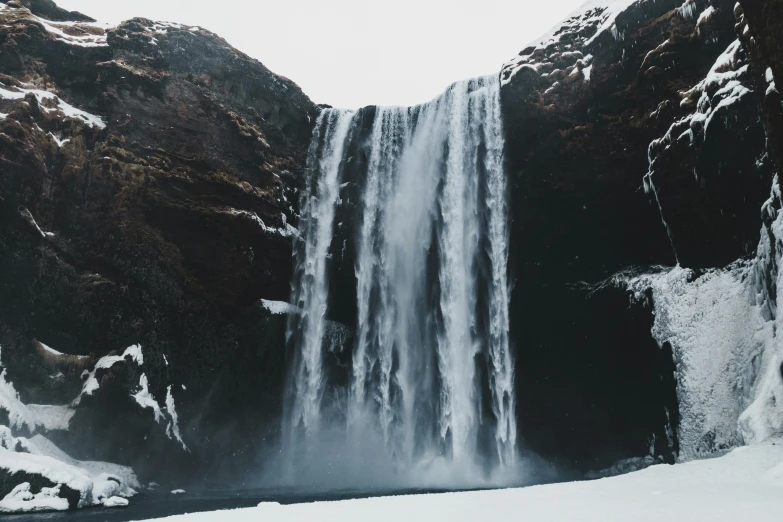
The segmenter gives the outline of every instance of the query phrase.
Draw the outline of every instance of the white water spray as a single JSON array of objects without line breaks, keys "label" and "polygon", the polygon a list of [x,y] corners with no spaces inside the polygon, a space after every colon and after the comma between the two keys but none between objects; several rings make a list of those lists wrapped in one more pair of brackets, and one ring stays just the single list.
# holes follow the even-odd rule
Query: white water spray
[{"label": "white water spray", "polygon": [[[427,104],[410,108],[384,107],[355,112],[324,110],[316,126],[308,162],[309,177],[302,200],[302,244],[297,250],[293,300],[304,312],[291,318],[289,333],[294,353],[284,436],[293,441],[316,438],[325,429],[323,411],[341,411],[341,416],[330,415],[330,430],[338,422],[349,446],[363,439],[381,440],[388,457],[404,470],[436,459],[474,470],[489,460],[495,469],[512,465],[516,454],[516,433],[513,364],[508,334],[508,222],[498,78],[488,77],[455,83],[445,94]],[[326,325],[335,293],[347,290],[330,288],[328,268],[338,226],[334,219],[342,203],[341,186],[358,185],[362,196],[351,212],[355,232],[346,239],[355,243],[356,325],[350,361],[350,382],[344,383],[345,393],[324,398],[324,383],[330,380],[324,358],[327,350]],[[367,115],[373,116],[371,130],[367,128]],[[364,157],[356,175],[354,163]]]}]

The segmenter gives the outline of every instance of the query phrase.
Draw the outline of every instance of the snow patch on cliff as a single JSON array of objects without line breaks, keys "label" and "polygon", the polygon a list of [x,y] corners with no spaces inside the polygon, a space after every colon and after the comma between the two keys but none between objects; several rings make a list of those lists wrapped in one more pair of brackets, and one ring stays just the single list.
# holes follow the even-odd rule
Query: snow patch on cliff
[{"label": "snow patch on cliff", "polygon": [[[92,127],[96,127],[102,129],[107,126],[101,117],[91,114],[76,108],[63,100],[53,93],[43,90],[12,87],[14,90],[10,90],[6,88],[0,87],[0,99],[11,100],[21,100],[28,94],[33,94],[37,99],[42,110],[48,113],[61,112],[64,118],[74,118],[82,121]],[[53,108],[47,105],[57,105]]]},{"label": "snow patch on cliff", "polygon": [[33,416],[36,425],[42,427],[46,430],[68,430],[70,421],[76,411],[68,405],[46,405],[28,404],[27,407]]},{"label": "snow patch on cliff", "polygon": [[[531,67],[538,72],[554,57],[566,59],[571,55],[582,55],[579,51],[590,45],[602,34],[610,32],[615,40],[622,41],[625,36],[623,31],[618,28],[615,22],[617,17],[635,3],[648,0],[590,0],[584,4],[540,38],[531,43],[525,50],[504,65],[501,70],[501,84],[505,85],[520,71],[525,67]],[[573,60],[566,73],[575,75],[581,70],[586,82],[590,82],[592,63],[588,61]],[[552,49],[560,49],[561,53]]]},{"label": "snow patch on cliff", "polygon": [[128,347],[123,354],[123,358],[126,357],[131,357],[135,361],[138,366],[142,366],[144,363],[144,359],[141,346],[139,345],[133,345]]},{"label": "snow patch on cliff", "polygon": [[52,39],[71,45],[82,47],[108,47],[106,33],[108,29],[112,28],[112,24],[97,22],[75,21],[52,21],[35,15],[28,9],[24,7],[20,8],[13,7],[6,4],[0,4],[0,12],[11,11],[21,20],[31,20],[42,26]]},{"label": "snow patch on cliff", "polygon": [[276,301],[261,299],[261,306],[267,310],[273,315],[292,314],[297,314],[302,312],[301,309],[287,302],[280,301]]},{"label": "snow patch on cliff", "polygon": [[765,79],[767,83],[767,88],[765,94],[768,95],[773,92],[777,92],[776,84],[775,81],[772,69],[768,67],[765,72]]},{"label": "snow patch on cliff", "polygon": [[698,7],[695,0],[686,0],[680,7],[676,9],[678,14],[683,18],[687,20],[693,19],[698,11]]},{"label": "snow patch on cliff", "polygon": [[699,15],[696,26],[697,30],[701,24],[706,22],[714,15],[716,11],[713,6],[709,6]]},{"label": "snow patch on cliff", "polygon": [[67,430],[69,423],[75,412],[70,406],[52,405],[27,405],[21,402],[19,395],[11,382],[7,380],[6,371],[2,366],[2,362],[0,359],[0,367],[2,371],[0,375],[0,410],[7,413],[9,421],[9,427],[15,430],[25,430],[29,433],[34,433],[40,428],[47,430]]},{"label": "snow patch on cliff", "polygon": [[99,389],[100,384],[96,376],[97,371],[110,369],[115,364],[122,361],[127,357],[132,358],[140,367],[143,363],[143,357],[141,354],[141,347],[137,345],[133,345],[125,350],[124,355],[114,356],[105,356],[99,359],[92,371],[88,372],[88,375],[83,385],[82,390],[78,397],[72,402],[73,406],[78,406],[83,396],[92,394]]},{"label": "snow patch on cliff", "polygon": [[[31,14],[32,19],[39,24],[43,26],[46,31],[53,36],[55,40],[71,45],[81,47],[108,47],[107,41],[106,32],[112,25],[101,23],[73,22],[53,22]],[[70,33],[64,30],[70,28]],[[70,34],[76,32],[82,34]]]},{"label": "snow patch on cliff", "polygon": [[283,237],[295,237],[299,235],[299,231],[284,220],[284,226],[280,228],[267,226],[261,218],[254,212],[230,208],[224,211],[226,214],[248,218],[257,224],[264,233],[276,235]]},{"label": "snow patch on cliff", "polygon": [[139,381],[140,390],[132,396],[143,409],[150,408],[153,412],[155,420],[158,424],[164,417],[159,405],[152,396],[149,391],[148,384],[148,380],[146,374],[142,374]]},{"label": "snow patch on cliff", "polygon": [[170,419],[166,429],[167,437],[176,439],[182,446],[184,450],[189,451],[181,436],[178,421],[178,415],[176,411],[175,402],[172,393],[172,387],[170,384],[167,389],[167,394],[165,402],[166,406],[166,410],[169,415]]},{"label": "snow patch on cliff", "polygon": [[593,2],[587,2],[595,5],[592,7],[601,7],[605,6],[606,8],[601,14],[602,22],[597,31],[592,37],[585,42],[585,45],[589,45],[599,37],[603,33],[610,30],[616,40],[620,40],[624,39],[624,34],[619,31],[615,23],[617,16],[634,4],[641,0],[617,0],[611,1],[603,0],[596,0]]},{"label": "snow patch on cliff", "polygon": [[[133,470],[121,465],[95,461],[80,461],[73,459],[40,433],[29,438],[15,436],[15,430],[33,434],[40,428],[47,430],[67,430],[74,411],[71,407],[62,405],[27,405],[21,402],[18,394],[6,376],[6,371],[3,367],[0,376],[0,409],[7,411],[9,426],[0,426],[0,473],[8,480],[20,473],[26,477],[40,477],[55,486],[34,491],[30,482],[19,482],[0,502],[0,513],[9,513],[60,510],[93,505],[116,506],[127,505],[126,497],[132,496],[140,486]],[[70,507],[67,499],[60,496],[63,485],[79,493],[77,504]],[[99,363],[104,367],[111,367],[120,357],[102,359]],[[55,356],[63,356],[60,352],[41,344],[42,350]],[[125,351],[132,360],[135,356],[132,347]],[[178,427],[173,426],[174,433],[179,433]]]},{"label": "snow patch on cliff", "polygon": [[[150,410],[157,424],[165,424],[167,437],[172,440],[176,440],[187,451],[188,449],[181,436],[174,399],[171,393],[171,385],[168,386],[167,395],[165,401],[165,409],[153,395],[146,373],[141,373],[135,393],[129,395],[143,410]],[[79,396],[71,403],[71,407],[79,406],[83,397],[92,395],[100,389],[99,373],[112,368],[115,364],[122,363],[134,364],[141,369],[145,359],[141,345],[134,345],[127,348],[122,355],[105,356],[98,360],[91,372],[86,370],[86,378]],[[164,363],[169,365],[165,355],[163,355]]]},{"label": "snow patch on cliff", "polygon": [[2,347],[0,347],[0,411],[6,411],[8,418],[10,427],[17,430],[26,429],[31,433],[35,430],[36,424],[36,420],[35,416],[21,401],[18,393],[11,382],[7,380],[6,371],[2,364]]}]

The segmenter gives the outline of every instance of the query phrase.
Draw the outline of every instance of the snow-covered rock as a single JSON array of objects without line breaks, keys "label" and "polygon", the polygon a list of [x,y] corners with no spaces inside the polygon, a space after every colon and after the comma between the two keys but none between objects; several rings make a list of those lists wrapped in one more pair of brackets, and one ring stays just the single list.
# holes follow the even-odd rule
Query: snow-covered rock
[{"label": "snow-covered rock", "polygon": [[[6,427],[0,426],[0,437],[3,441],[3,446],[0,450],[0,473],[3,485],[23,479],[0,503],[0,512],[59,510],[78,508],[101,504],[114,497],[131,497],[140,486],[132,470],[123,466],[100,462],[85,462],[72,459],[43,436],[37,435],[31,439],[13,438]],[[29,479],[34,479],[37,484],[48,483],[54,486],[41,488],[39,492],[32,493]],[[106,470],[119,472],[108,474]]]},{"label": "snow-covered rock", "polygon": [[[155,423],[159,425],[165,426],[165,436],[176,441],[182,446],[183,450],[188,451],[187,446],[184,442],[181,435],[175,401],[172,391],[172,386],[168,384],[165,400],[162,404],[153,394],[147,374],[143,371],[145,359],[142,347],[138,345],[134,345],[127,348],[122,355],[109,355],[99,359],[92,370],[88,371],[80,394],[72,403],[71,407],[79,407],[86,396],[92,396],[98,392],[103,374],[119,364],[128,364],[134,367],[138,376],[137,384],[128,391],[129,397],[142,409],[151,413]],[[163,354],[164,365],[168,366],[168,361]]]},{"label": "snow-covered rock", "polygon": [[17,7],[13,5],[3,4],[1,11],[7,11],[14,17],[12,21],[31,21],[38,25],[46,32],[50,39],[68,45],[80,47],[107,47],[106,36],[106,31],[111,28],[111,24],[83,20],[75,21],[50,20],[34,14],[26,7]]},{"label": "snow-covered rock", "polygon": [[82,121],[88,126],[103,129],[106,125],[102,118],[79,109],[67,103],[54,93],[39,89],[31,89],[19,87],[7,87],[0,83],[0,99],[7,100],[20,100],[24,99],[26,95],[31,94],[37,99],[41,109],[47,113],[53,113],[63,119],[72,118]]},{"label": "snow-covered rock", "polygon": [[[560,59],[565,61],[558,70],[561,70],[565,62],[569,62],[570,67],[583,71],[584,81],[589,81],[591,72],[589,60],[580,61],[583,52],[603,34],[610,33],[616,41],[624,38],[624,33],[617,28],[616,21],[618,15],[640,0],[590,0],[582,5],[574,12],[544,35],[533,42],[516,57],[505,64],[501,70],[501,80],[504,85],[510,82],[519,71],[526,67],[549,75],[553,74],[542,70],[542,66],[555,60]],[[557,52],[559,48],[570,49],[565,52]]]},{"label": "snow-covered rock", "polygon": [[262,299],[260,302],[262,307],[274,315],[293,314],[297,314],[302,312],[301,309],[287,302]]},{"label": "snow-covered rock", "polygon": [[256,223],[263,233],[277,235],[284,237],[298,237],[299,231],[287,222],[287,219],[284,213],[282,219],[283,223],[283,227],[271,227],[265,224],[263,220],[254,212],[229,208],[224,213],[249,219]]},{"label": "snow-covered rock", "polygon": [[[0,426],[0,484],[13,489],[0,492],[4,497],[0,502],[0,512],[25,512],[68,509],[99,505],[110,507],[127,505],[126,497],[132,496],[140,486],[133,469],[123,466],[104,462],[90,461],[81,461],[73,459],[40,433],[27,437],[16,436],[15,432],[33,434],[39,431],[68,430],[70,421],[75,412],[72,405],[25,405],[11,383],[6,378],[5,368],[0,374],[0,409],[5,410],[8,416],[9,426]],[[143,360],[140,346],[127,349],[126,354],[135,364]],[[64,355],[42,344],[47,354],[59,357]],[[117,361],[103,360],[102,367],[109,367]]]},{"label": "snow-covered rock", "polygon": [[172,387],[170,384],[167,389],[166,402],[165,400],[166,407],[166,411],[169,417],[169,419],[166,430],[166,433],[169,438],[175,438],[182,446],[184,450],[189,450],[182,439],[179,427],[179,421],[174,399],[172,393]]},{"label": "snow-covered rock", "polygon": [[106,499],[102,501],[102,505],[107,508],[116,507],[123,507],[128,506],[129,502],[126,498],[114,496]]},{"label": "snow-covered rock", "polygon": [[59,496],[61,486],[59,485],[52,488],[42,488],[39,492],[35,494],[31,492],[31,486],[29,482],[25,482],[18,485],[0,501],[0,513],[36,512],[41,511],[65,511],[69,507],[67,499]]},{"label": "snow-covered rock", "polygon": [[12,383],[7,380],[5,367],[0,370],[0,411],[6,412],[11,427],[15,429],[25,429],[31,432],[35,430],[36,422],[36,416],[20,401],[19,396]]},{"label": "snow-covered rock", "polygon": [[143,365],[143,356],[141,353],[141,348],[137,345],[133,345],[125,350],[122,355],[112,356],[112,355],[103,357],[97,361],[92,371],[90,371],[84,383],[81,393],[73,402],[73,406],[78,406],[85,395],[91,395],[99,389],[100,385],[97,375],[101,372],[109,369],[115,364],[129,358],[139,366]]},{"label": "snow-covered rock", "polygon": [[146,374],[142,374],[139,381],[139,391],[133,395],[134,400],[143,408],[152,410],[156,422],[160,423],[163,418],[163,415],[160,406],[150,393],[148,386],[148,382]]},{"label": "snow-covered rock", "polygon": [[[100,504],[113,497],[131,497],[140,486],[133,471],[128,467],[107,463],[75,460],[63,452],[53,443],[41,435],[36,435],[30,439],[13,436],[9,428],[0,425],[0,483],[6,485],[20,481],[0,504],[0,511],[16,512],[21,511],[60,510],[85,507]],[[30,480],[38,484],[51,484],[51,487],[42,487],[39,492],[31,492]]]}]

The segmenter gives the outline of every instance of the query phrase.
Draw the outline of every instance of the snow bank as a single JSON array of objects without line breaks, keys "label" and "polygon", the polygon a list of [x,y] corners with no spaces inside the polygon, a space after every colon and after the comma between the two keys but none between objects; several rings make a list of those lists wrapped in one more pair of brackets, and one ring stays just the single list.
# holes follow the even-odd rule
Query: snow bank
[{"label": "snow bank", "polygon": [[60,490],[61,489],[59,485],[53,488],[42,488],[39,493],[34,494],[30,491],[31,487],[30,483],[25,482],[18,485],[7,495],[0,502],[0,513],[34,512],[43,511],[64,511],[68,509],[68,500],[59,496]]},{"label": "snow bank", "polygon": [[[107,491],[106,486],[100,483],[108,481],[119,484],[119,488],[112,487],[113,494],[118,494],[122,496],[133,496],[141,486],[133,470],[126,466],[112,463],[97,461],[82,461],[74,459],[68,455],[47,438],[41,435],[37,435],[29,439],[27,445],[31,448],[31,452],[50,457],[82,470],[93,479],[99,491]],[[101,494],[94,491],[93,498],[102,498]]]},{"label": "snow bank", "polygon": [[55,484],[64,485],[79,493],[78,507],[85,507],[92,504],[92,489],[93,483],[87,472],[51,457],[44,455],[12,451],[0,448],[0,469],[4,474],[13,475],[18,473],[41,476]]},{"label": "snow bank", "polygon": [[[42,489],[34,494],[28,481],[18,484],[0,503],[0,512],[22,512],[52,510],[65,510],[71,507],[85,507],[104,503],[114,497],[130,497],[136,493],[135,489],[140,487],[133,470],[119,465],[101,462],[79,461],[71,458],[50,441],[41,435],[36,435],[30,439],[13,437],[9,428],[0,425],[0,474],[5,482],[18,474],[25,478],[33,476],[44,478],[56,486]],[[60,497],[62,487],[66,487],[79,495],[75,506],[69,506],[68,499]],[[111,501],[115,505],[128,505],[121,502]]]},{"label": "snow bank", "polygon": [[263,503],[253,508],[182,515],[160,519],[170,522],[221,522],[229,518],[232,522],[280,522],[312,520],[322,522],[349,522],[371,520],[375,522],[429,522],[443,520],[454,522],[492,521],[497,522],[662,522],[686,522],[699,521],[722,522],[750,521],[757,522],[778,522],[783,511],[783,485],[774,478],[783,460],[783,446],[766,445],[738,449],[720,458],[675,465],[658,465],[628,475],[591,481],[545,485],[516,489],[391,497],[286,505]]}]

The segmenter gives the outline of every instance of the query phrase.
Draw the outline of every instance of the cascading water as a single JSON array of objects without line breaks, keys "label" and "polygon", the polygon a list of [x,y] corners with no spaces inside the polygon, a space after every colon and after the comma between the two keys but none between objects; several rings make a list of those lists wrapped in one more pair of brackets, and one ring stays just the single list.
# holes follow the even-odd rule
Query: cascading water
[{"label": "cascading water", "polygon": [[[302,195],[301,240],[296,249],[292,302],[302,310],[289,321],[289,340],[293,355],[289,394],[284,423],[285,452],[300,455],[327,430],[340,432],[348,449],[367,439],[379,440],[387,456],[402,469],[437,460],[469,468],[489,461],[494,469],[511,465],[517,452],[513,368],[508,336],[507,223],[506,180],[503,168],[503,138],[497,77],[487,77],[456,83],[433,102],[412,108],[382,107],[360,111],[323,110],[317,122],[309,153],[307,182]],[[349,377],[342,382],[329,374],[335,366],[324,361],[339,351],[329,334],[330,307],[336,294],[347,290],[330,285],[329,275],[340,262],[348,241],[354,244],[356,315],[351,349]],[[347,224],[337,218],[353,183],[358,187],[359,200],[347,211],[355,231],[342,241],[336,236]]]}]

